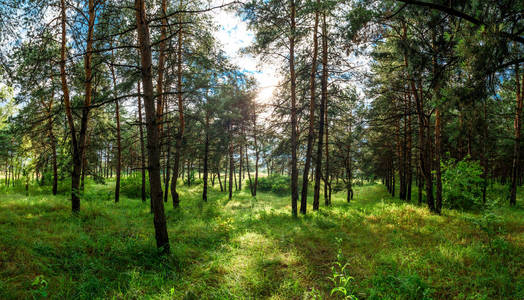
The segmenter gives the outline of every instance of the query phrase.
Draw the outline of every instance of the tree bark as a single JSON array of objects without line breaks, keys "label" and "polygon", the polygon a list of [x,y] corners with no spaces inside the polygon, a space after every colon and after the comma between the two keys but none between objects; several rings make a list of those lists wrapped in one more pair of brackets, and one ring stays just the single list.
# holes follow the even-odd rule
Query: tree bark
[{"label": "tree bark", "polygon": [[79,149],[73,117],[68,86],[66,70],[66,45],[67,41],[66,32],[66,7],[65,0],[61,0],[61,58],[60,65],[61,83],[65,110],[72,141],[73,162],[72,185],[71,197],[72,199],[72,211],[77,213],[80,209],[79,186],[79,180],[81,169],[81,154],[79,153]]},{"label": "tree bark", "polygon": [[[177,59],[177,100],[179,115],[179,128],[178,133],[176,137],[176,147],[175,152],[173,172],[173,178],[171,184],[171,190],[173,202],[173,207],[178,209],[179,205],[179,195],[177,191],[177,184],[180,160],[181,156],[182,149],[182,142],[185,126],[182,93],[182,50],[183,34],[182,17],[180,13],[178,19],[180,26],[178,32]],[[179,8],[182,8],[182,0],[180,0]]]},{"label": "tree bark", "polygon": [[[141,155],[141,198],[144,203],[146,200],[146,173],[145,175],[146,170],[145,161],[146,161],[145,154],[143,127],[142,109],[141,100],[141,85],[140,80],[137,84],[138,102],[138,108],[139,130],[140,143]],[[152,212],[152,205],[151,210]]]},{"label": "tree bark", "polygon": [[295,218],[297,215],[298,191],[297,185],[298,183],[297,154],[297,126],[296,103],[296,86],[295,63],[295,38],[296,24],[295,15],[296,13],[295,0],[290,0],[290,18],[291,23],[289,43],[289,62],[291,86],[291,155],[291,182],[292,214]]},{"label": "tree bark", "polygon": [[408,130],[407,135],[408,133],[407,140],[407,153],[406,155],[407,165],[406,169],[407,173],[407,183],[406,200],[411,202],[412,188],[412,173],[413,175],[412,166],[412,128],[411,109],[412,111],[411,104],[411,97],[408,92],[407,97],[407,103],[408,111],[407,116],[408,120],[407,122]]},{"label": "tree bark", "polygon": [[231,130],[231,125],[229,125],[229,151],[229,182],[228,188],[229,186],[229,191],[228,199],[230,200],[232,199],[233,179],[233,144]]},{"label": "tree bark", "polygon": [[247,143],[245,146],[245,157],[246,163],[245,167],[247,170],[248,177],[249,183],[250,192],[252,196],[255,196],[253,190],[254,186],[250,171],[249,166],[248,148]]},{"label": "tree bark", "polygon": [[[310,92],[309,115],[309,124],[307,140],[306,158],[303,173],[303,178],[301,196],[301,201],[300,212],[305,215],[307,211],[307,206],[308,178],[312,155],[314,134],[314,117],[316,97],[315,93],[316,89],[315,87],[317,66],[318,46],[318,33],[319,13],[318,8],[315,12],[315,18],[313,32],[313,53],[311,70],[310,77]],[[319,0],[315,1],[319,5]]]},{"label": "tree bark", "polygon": [[254,110],[253,115],[253,131],[255,154],[255,174],[253,192],[253,196],[256,197],[258,182],[258,176],[259,156],[259,151],[257,141],[257,130],[256,117],[256,113]]},{"label": "tree bark", "polygon": [[516,205],[517,180],[520,163],[520,147],[521,125],[521,121],[523,101],[522,99],[524,95],[520,93],[524,93],[524,75],[522,81],[522,90],[521,92],[520,81],[519,66],[518,62],[515,66],[516,92],[516,105],[514,125],[514,141],[513,158],[511,178],[510,193],[510,205],[512,206]]},{"label": "tree bark", "polygon": [[207,108],[206,107],[205,126],[205,143],[204,152],[203,173],[203,201],[207,202],[208,178],[208,163],[209,141],[209,113]]},{"label": "tree bark", "polygon": [[[329,179],[329,153],[328,136],[327,109],[328,93],[327,89],[328,81],[328,46],[327,29],[326,14],[327,13],[323,12],[322,17],[322,65],[321,92],[321,104],[323,107],[320,118],[323,119],[323,127],[325,134],[326,167],[325,172],[322,177],[324,180],[324,198],[326,206],[330,205],[330,184],[328,183]],[[325,137],[319,132],[319,140],[321,140]],[[317,163],[317,168],[318,166],[321,173],[321,164],[320,167]],[[321,154],[322,149],[318,150]],[[319,142],[319,146],[321,147],[321,142]]]},{"label": "tree bark", "polygon": [[[167,134],[166,151],[166,165],[164,185],[165,186],[164,197],[164,201],[166,204],[168,200],[170,179],[171,173],[170,175],[171,168],[170,170],[171,160],[171,125],[170,121],[167,125],[167,129],[166,136]],[[165,109],[166,113],[167,111],[167,101],[164,101]]]},{"label": "tree bark", "polygon": [[315,180],[314,193],[313,210],[319,210],[320,184],[322,169],[322,156],[323,142],[324,130],[325,110],[327,98],[327,64],[328,60],[327,45],[327,31],[324,25],[325,21],[325,12],[322,15],[323,22],[322,27],[322,74],[321,81],[322,89],[320,109],[319,116],[319,129],[317,150],[315,172]]},{"label": "tree bark", "polygon": [[[48,122],[47,126],[48,134],[50,140],[51,154],[52,165],[53,177],[52,190],[53,196],[57,194],[58,177],[57,168],[57,159],[56,142],[56,138],[53,132],[53,119],[52,112],[54,101],[54,86],[52,89],[52,94],[48,105],[47,106],[47,114]],[[53,86],[53,76],[51,76],[51,83]],[[42,104],[46,104],[43,102],[42,100]]]},{"label": "tree bark", "polygon": [[243,142],[245,137],[244,132],[243,124],[241,122],[241,139],[240,137],[238,148],[239,146],[239,169],[238,173],[239,177],[238,182],[238,190],[242,191],[243,163]]},{"label": "tree bark", "polygon": [[121,138],[120,117],[120,113],[119,102],[117,96],[117,90],[116,77],[114,69],[114,54],[112,49],[112,58],[111,71],[112,75],[113,87],[114,98],[117,99],[115,102],[115,115],[116,119],[117,141],[117,156],[116,173],[115,196],[115,202],[118,203],[119,201],[120,190],[121,170]]},{"label": "tree bark", "polygon": [[163,202],[162,201],[162,191],[160,173],[160,148],[159,135],[153,90],[152,73],[152,58],[149,27],[146,14],[145,0],[135,0],[135,5],[137,25],[137,32],[140,51],[141,63],[141,74],[144,91],[144,104],[146,113],[147,133],[148,162],[151,199],[153,207],[155,234],[157,245],[164,253],[169,253],[170,249]]},{"label": "tree bark", "polygon": [[167,23],[167,0],[162,0],[161,7],[161,13],[162,17],[160,30],[161,32],[159,45],[158,68],[158,74],[156,90],[157,92],[157,105],[156,110],[158,122],[160,139],[162,138],[163,128],[163,111],[164,103],[163,88],[164,80],[165,60],[165,56]]}]

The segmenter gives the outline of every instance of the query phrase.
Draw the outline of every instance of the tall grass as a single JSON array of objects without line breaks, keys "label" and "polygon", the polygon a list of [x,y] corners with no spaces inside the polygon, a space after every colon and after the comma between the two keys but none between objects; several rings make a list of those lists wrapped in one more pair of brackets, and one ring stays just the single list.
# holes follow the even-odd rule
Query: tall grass
[{"label": "tall grass", "polygon": [[231,201],[215,187],[211,189],[208,203],[202,203],[200,185],[180,188],[181,208],[177,210],[166,204],[166,211],[172,254],[161,256],[155,248],[152,219],[148,205],[135,198],[123,197],[118,204],[113,203],[113,184],[97,185],[88,181],[79,216],[71,215],[68,194],[52,196],[45,192],[0,194],[0,299],[37,298],[94,299],[98,298],[213,299],[305,299],[315,298],[332,299],[332,267],[342,254],[346,275],[353,277],[348,288],[354,296],[363,299],[438,299],[457,298],[480,299],[524,299],[523,278],[524,214],[522,208],[497,207],[491,211],[496,217],[491,221],[492,231],[483,230],[483,213],[445,210],[442,216],[431,215],[426,208],[392,199],[382,185],[355,186],[355,199],[347,205],[343,191],[334,195],[332,206],[313,213],[308,206],[308,214],[295,219],[290,216],[290,197],[269,192],[260,192],[255,199],[245,190],[236,192]]}]

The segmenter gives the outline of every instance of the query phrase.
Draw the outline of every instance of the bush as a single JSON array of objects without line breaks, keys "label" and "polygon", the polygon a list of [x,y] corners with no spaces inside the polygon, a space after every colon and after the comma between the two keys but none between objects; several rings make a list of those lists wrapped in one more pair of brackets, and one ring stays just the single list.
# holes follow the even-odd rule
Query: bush
[{"label": "bush", "polygon": [[257,189],[264,192],[272,192],[278,194],[284,194],[290,192],[290,179],[288,176],[284,176],[276,174],[270,176],[264,177],[260,177],[258,180],[258,184]]},{"label": "bush", "polygon": [[334,193],[339,192],[347,189],[347,184],[342,180],[337,181],[339,182],[334,181],[332,184],[332,189]]},{"label": "bush", "polygon": [[[141,198],[141,185],[142,187],[141,175],[134,175],[127,177],[123,177],[121,180],[121,186],[120,193],[125,196],[129,198]],[[148,179],[146,174],[146,197],[150,197],[150,187],[148,183]]]},{"label": "bush", "polygon": [[470,161],[467,156],[464,160],[458,161],[451,159],[441,163],[442,170],[443,204],[451,208],[469,209],[482,204],[482,183],[483,181],[481,177],[482,169],[477,161]]}]

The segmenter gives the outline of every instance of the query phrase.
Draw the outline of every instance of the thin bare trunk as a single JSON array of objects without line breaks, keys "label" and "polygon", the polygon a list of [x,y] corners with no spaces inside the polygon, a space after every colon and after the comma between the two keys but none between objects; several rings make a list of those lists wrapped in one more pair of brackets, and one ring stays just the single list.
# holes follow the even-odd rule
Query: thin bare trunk
[{"label": "thin bare trunk", "polygon": [[[116,131],[117,129],[117,156],[116,173],[115,196],[115,202],[119,202],[120,189],[121,171],[121,138],[120,117],[120,113],[119,102],[117,99],[115,103]],[[114,53],[112,49],[112,63],[110,67],[112,75],[113,87],[113,95],[116,100],[117,98],[117,90],[116,75],[114,69]]]},{"label": "thin bare trunk", "polygon": [[[144,203],[146,200],[146,179],[145,152],[144,140],[143,127],[142,110],[141,99],[141,85],[140,80],[137,84],[138,102],[138,108],[139,130],[140,143],[141,157],[141,198]],[[152,212],[152,205],[151,210]]]},{"label": "thin bare trunk", "polygon": [[328,54],[327,50],[328,46],[327,41],[327,30],[325,26],[325,12],[322,15],[322,70],[321,83],[322,89],[320,109],[319,116],[319,129],[317,150],[315,172],[315,180],[314,193],[313,210],[319,210],[320,187],[320,183],[322,174],[322,158],[323,140],[324,132],[325,112],[327,97],[327,71]]},{"label": "thin bare trunk", "polygon": [[147,131],[147,144],[149,160],[149,175],[151,198],[153,208],[154,220],[155,234],[157,245],[164,253],[168,253],[170,250],[166,221],[162,199],[162,191],[160,173],[160,148],[159,133],[153,91],[154,91],[151,71],[152,67],[152,58],[149,27],[146,14],[145,0],[135,0],[135,5],[137,25],[137,29],[141,61],[141,74],[144,91],[144,104],[146,113]]},{"label": "thin bare trunk", "polygon": [[[313,150],[314,128],[314,116],[316,97],[315,93],[316,89],[315,85],[316,79],[317,64],[318,48],[318,33],[319,13],[318,8],[315,12],[315,18],[313,32],[313,53],[311,70],[310,75],[310,92],[309,115],[309,132],[308,130],[306,157],[303,173],[303,178],[301,196],[301,201],[300,212],[305,215],[307,211],[307,206],[308,178],[312,155]],[[319,0],[317,0],[317,5],[319,4]]]},{"label": "thin bare trunk", "polygon": [[296,24],[295,15],[296,13],[295,0],[290,0],[291,22],[289,45],[289,62],[291,86],[291,155],[291,187],[292,209],[292,214],[295,218],[297,215],[298,191],[297,185],[298,183],[297,154],[297,124],[296,101],[296,86],[295,63],[295,38]]},{"label": "thin bare trunk", "polygon": [[207,108],[206,107],[205,126],[205,142],[204,153],[203,180],[203,201],[207,202],[208,179],[208,163],[209,141],[209,112]]},{"label": "thin bare trunk", "polygon": [[[180,26],[178,32],[177,59],[177,91],[179,119],[179,128],[178,133],[176,136],[176,147],[175,152],[173,172],[173,178],[171,184],[171,190],[173,202],[173,207],[178,209],[179,205],[179,195],[177,191],[177,184],[180,161],[182,149],[182,142],[185,126],[182,92],[182,49],[183,37],[182,14],[180,14],[178,19]],[[179,8],[182,8],[182,0],[180,0]]]},{"label": "thin bare trunk", "polygon": [[516,92],[516,105],[514,125],[514,143],[513,158],[511,178],[510,193],[510,205],[516,205],[516,200],[517,182],[518,172],[520,168],[520,147],[521,125],[521,121],[523,101],[522,99],[524,95],[524,73],[523,71],[522,86],[522,92],[521,90],[520,81],[519,66],[518,62],[515,66]]}]

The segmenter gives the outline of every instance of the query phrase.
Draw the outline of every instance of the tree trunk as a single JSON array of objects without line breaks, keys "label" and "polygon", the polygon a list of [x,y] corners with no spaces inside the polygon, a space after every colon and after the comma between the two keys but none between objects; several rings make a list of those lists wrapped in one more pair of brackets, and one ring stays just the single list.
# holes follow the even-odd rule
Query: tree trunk
[{"label": "tree trunk", "polygon": [[[144,140],[143,127],[142,110],[141,99],[141,85],[140,80],[137,84],[138,102],[138,108],[139,130],[140,143],[141,155],[141,198],[144,203],[146,200],[146,179],[145,152]],[[151,210],[152,212],[152,205]]]},{"label": "tree trunk", "polygon": [[245,155],[246,165],[245,167],[247,170],[248,177],[249,183],[250,192],[252,196],[255,196],[254,191],[254,186],[250,171],[249,166],[248,148],[247,144],[244,146],[246,147],[245,151]]},{"label": "tree trunk", "polygon": [[66,7],[65,0],[61,0],[61,59],[60,63],[61,83],[62,88],[64,105],[67,119],[72,141],[73,162],[72,183],[72,190],[71,194],[72,202],[72,211],[77,213],[80,209],[79,186],[79,180],[81,169],[81,155],[79,152],[79,148],[73,118],[66,72],[66,45],[67,41],[66,32]]},{"label": "tree trunk", "polygon": [[410,202],[411,202],[412,188],[412,173],[413,175],[412,168],[412,137],[411,102],[411,97],[408,92],[407,98],[408,116],[408,121],[407,127],[408,125],[407,147],[407,151],[406,157],[407,165],[406,169],[407,173],[407,183],[406,200]]},{"label": "tree trunk", "polygon": [[292,209],[292,214],[295,218],[297,215],[298,191],[297,185],[298,183],[297,154],[297,126],[296,103],[296,86],[295,63],[295,36],[296,24],[295,15],[296,13],[295,0],[290,0],[291,19],[291,23],[289,43],[289,62],[291,86],[291,153],[291,187]]},{"label": "tree trunk", "polygon": [[347,147],[347,157],[346,168],[347,188],[347,203],[351,203],[349,202],[353,199],[352,178],[352,161],[351,148],[352,136],[351,123],[349,126],[348,134],[350,138],[349,139]]},{"label": "tree trunk", "polygon": [[439,214],[441,213],[442,201],[442,191],[441,170],[440,166],[441,156],[441,115],[440,110],[438,107],[435,111],[435,159],[436,181],[436,191],[435,208],[435,212]]},{"label": "tree trunk", "polygon": [[486,201],[487,182],[488,178],[488,160],[489,160],[487,151],[488,131],[487,109],[486,100],[488,99],[484,99],[483,104],[483,122],[484,120],[483,129],[483,141],[482,162],[483,172],[482,177],[483,181],[482,192],[482,200],[484,204]]},{"label": "tree trunk", "polygon": [[112,60],[111,69],[113,84],[113,90],[115,101],[116,126],[117,134],[117,156],[116,173],[115,196],[115,202],[119,202],[120,189],[121,169],[121,138],[120,117],[120,113],[119,102],[117,98],[117,90],[116,77],[114,69],[114,54],[112,49]]},{"label": "tree trunk", "polygon": [[[323,52],[322,61],[323,67],[322,71],[321,88],[322,95],[320,96],[323,98],[322,102],[324,106],[324,116],[320,116],[326,119],[324,120],[325,132],[325,141],[326,163],[326,167],[324,177],[324,191],[325,205],[328,206],[331,204],[331,188],[330,179],[329,158],[329,154],[328,115],[328,93],[327,89],[328,81],[328,45],[327,30],[326,13],[324,12],[322,16],[322,44]],[[322,139],[322,135],[319,135],[319,139]]]},{"label": "tree trunk", "polygon": [[[159,46],[158,67],[158,74],[156,90],[157,94],[157,105],[156,110],[159,129],[159,136],[162,140],[163,128],[163,113],[164,101],[163,89],[164,81],[165,59],[166,38],[167,22],[167,0],[162,0],[161,7],[161,14],[162,16],[160,32],[161,31]],[[166,167],[169,168],[169,166]]]},{"label": "tree trunk", "polygon": [[[56,142],[56,138],[53,132],[53,121],[52,110],[54,102],[54,89],[53,87],[51,97],[49,103],[47,107],[48,129],[48,133],[50,141],[51,153],[52,166],[53,176],[52,190],[53,196],[57,194],[58,175],[57,170],[57,159]],[[53,84],[53,78],[51,75],[51,84]],[[44,177],[42,176],[42,182]]]},{"label": "tree trunk", "polygon": [[137,32],[140,51],[141,65],[141,74],[144,90],[144,104],[146,113],[147,133],[148,162],[151,199],[153,207],[155,234],[157,245],[164,253],[169,253],[170,249],[163,202],[162,201],[162,191],[160,173],[160,147],[158,127],[154,101],[152,76],[151,72],[152,68],[152,61],[151,46],[149,32],[149,25],[147,20],[145,4],[144,0],[135,0],[135,5],[137,25]]},{"label": "tree trunk", "polygon": [[[318,46],[318,33],[319,13],[318,8],[315,12],[315,18],[313,32],[313,51],[312,64],[310,76],[310,92],[309,115],[309,126],[308,130],[307,143],[306,158],[303,173],[303,178],[301,196],[301,201],[300,212],[305,215],[307,211],[307,205],[308,179],[312,155],[313,148],[314,130],[314,116],[316,97],[315,93],[316,89],[315,87],[317,66]],[[315,2],[319,5],[319,0]]]},{"label": "tree trunk", "polygon": [[233,149],[231,131],[231,125],[229,125],[230,136],[229,141],[229,186],[229,191],[228,199],[231,200],[232,198],[233,178]]},{"label": "tree trunk", "polygon": [[253,131],[255,154],[255,174],[253,190],[253,196],[257,197],[256,196],[258,183],[258,175],[259,155],[259,151],[257,141],[257,134],[256,113],[254,110],[253,115],[253,127],[254,125]]},{"label": "tree trunk", "polygon": [[[178,106],[179,118],[179,128],[178,133],[176,137],[176,147],[175,152],[173,172],[173,178],[171,184],[171,190],[173,202],[173,207],[178,209],[179,205],[179,195],[177,191],[177,184],[180,160],[181,156],[182,149],[182,142],[185,126],[182,92],[182,48],[183,36],[182,15],[180,12],[178,19],[180,25],[178,31],[177,59],[177,102]],[[180,0],[180,10],[182,7],[182,0]]]},{"label": "tree trunk", "polygon": [[209,141],[209,113],[207,109],[206,108],[205,127],[205,145],[204,149],[203,176],[203,201],[207,202],[208,176],[208,163]]},{"label": "tree trunk", "polygon": [[[171,160],[171,123],[167,123],[167,130],[166,155],[167,156],[166,161],[166,168],[165,172],[166,172],[164,184],[165,188],[164,195],[164,202],[167,203],[168,199],[170,179],[170,175],[171,168],[170,170]],[[167,113],[167,101],[165,101],[165,110]]]},{"label": "tree trunk", "polygon": [[[415,79],[408,74],[408,78],[407,78],[411,88],[411,92],[415,99],[416,107],[419,123],[419,156],[420,170],[425,180],[427,203],[430,210],[435,212],[435,208],[433,194],[432,172],[431,161],[431,150],[430,127],[429,125],[430,121],[430,117],[425,115],[422,96],[422,87],[419,83],[419,91],[417,92],[417,88],[415,83]],[[407,53],[404,51],[404,64],[407,71],[408,68]],[[407,36],[407,31],[405,23],[403,23],[403,39],[405,40]],[[419,201],[421,201],[421,192],[419,189]],[[418,187],[421,187],[420,182]],[[425,136],[426,132],[428,136]]]},{"label": "tree trunk", "polygon": [[519,66],[518,62],[515,66],[516,92],[516,105],[514,125],[514,135],[515,139],[514,142],[513,157],[512,170],[510,190],[510,205],[515,207],[516,203],[517,178],[520,167],[520,147],[521,125],[521,119],[524,93],[524,74],[522,81],[522,89],[521,91],[520,82]]},{"label": "tree trunk", "polygon": [[327,31],[324,26],[325,20],[325,12],[322,15],[323,20],[322,29],[322,74],[321,81],[322,89],[320,109],[319,116],[319,132],[317,142],[318,142],[317,149],[315,172],[314,198],[313,205],[313,210],[319,210],[320,185],[321,176],[322,168],[322,156],[323,142],[325,113],[325,109],[327,98],[327,64],[328,60],[327,45]]},{"label": "tree trunk", "polygon": [[[442,148],[441,143],[442,139],[441,132],[441,117],[440,90],[439,75],[436,54],[437,50],[435,47],[435,41],[433,41],[433,64],[434,85],[433,89],[436,102],[435,115],[435,166],[436,184],[435,207],[435,211],[437,214],[441,214],[442,202],[442,188],[441,169],[440,165],[441,161],[441,156]],[[429,127],[428,130],[429,133]]]},{"label": "tree trunk", "polygon": [[245,137],[244,135],[244,131],[243,124],[241,124],[241,128],[242,134],[241,138],[239,142],[239,169],[238,176],[239,174],[238,186],[238,190],[242,191],[242,182],[243,164],[243,141]]}]

